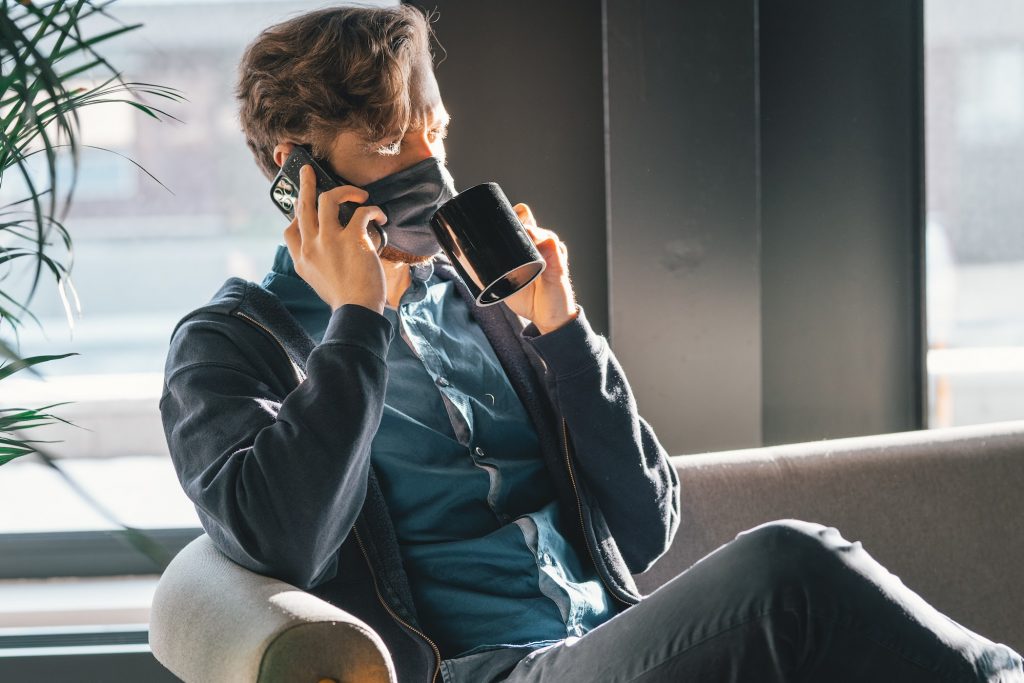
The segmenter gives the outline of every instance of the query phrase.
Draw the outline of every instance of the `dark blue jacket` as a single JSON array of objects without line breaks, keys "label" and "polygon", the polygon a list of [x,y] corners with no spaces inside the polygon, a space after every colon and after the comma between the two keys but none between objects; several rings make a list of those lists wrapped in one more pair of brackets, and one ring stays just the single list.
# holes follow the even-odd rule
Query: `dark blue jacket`
[{"label": "dark blue jacket", "polygon": [[[441,658],[436,646],[420,629],[390,517],[370,461],[370,445],[381,419],[388,369],[384,358],[396,332],[384,315],[352,303],[334,311],[321,343],[316,344],[276,296],[253,282],[230,277],[209,303],[184,316],[171,335],[160,408],[168,444],[178,477],[213,542],[231,559],[254,572],[276,577],[326,599],[367,622],[386,642],[402,683],[437,683]],[[562,531],[584,559],[590,557],[620,611],[642,599],[631,575],[644,571],[668,549],[679,521],[679,480],[651,427],[639,415],[629,385],[605,338],[592,330],[581,308],[577,319],[542,337],[503,304],[471,308],[535,426],[546,467],[557,491],[564,519],[579,519],[579,524]],[[462,297],[473,299],[448,262],[437,260],[435,270],[443,279],[453,279]]]}]

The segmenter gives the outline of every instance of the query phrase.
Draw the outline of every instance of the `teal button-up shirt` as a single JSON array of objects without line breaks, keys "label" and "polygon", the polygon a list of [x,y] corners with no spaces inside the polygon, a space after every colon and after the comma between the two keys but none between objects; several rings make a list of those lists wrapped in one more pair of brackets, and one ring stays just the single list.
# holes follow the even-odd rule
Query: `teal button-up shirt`
[{"label": "teal button-up shirt", "polygon": [[[586,632],[614,615],[608,596],[591,566],[584,564],[558,530],[566,520],[560,520],[554,492],[538,453],[537,434],[484,334],[451,283],[436,277],[430,263],[411,268],[412,281],[396,308],[386,307],[384,313],[404,342],[391,344],[387,355],[388,377],[382,421],[372,443],[371,458],[393,518],[401,551],[422,626],[446,659],[500,646],[539,646]],[[330,316],[330,309],[296,273],[286,247],[279,246],[272,270],[260,284],[278,296],[317,343],[321,339]]]}]

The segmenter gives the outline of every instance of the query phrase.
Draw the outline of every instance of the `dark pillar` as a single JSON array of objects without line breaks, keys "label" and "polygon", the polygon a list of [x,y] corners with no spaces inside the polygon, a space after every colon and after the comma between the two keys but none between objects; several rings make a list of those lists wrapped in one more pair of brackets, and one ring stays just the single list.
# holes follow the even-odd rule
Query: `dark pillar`
[{"label": "dark pillar", "polygon": [[921,133],[921,0],[833,1],[772,0],[760,6],[760,51],[763,205],[762,250],[764,441],[771,444],[923,428],[923,346],[921,331],[922,138]]},{"label": "dark pillar", "polygon": [[523,0],[508,2],[472,0],[437,0],[415,4],[439,11],[435,31],[448,56],[438,53],[436,72],[443,99],[453,118],[448,144],[449,164],[459,190],[485,181],[498,181],[512,203],[529,203],[540,225],[556,231],[569,248],[570,270],[578,299],[595,329],[606,334],[608,327],[607,262],[601,12],[600,0],[575,0],[570,3]]},{"label": "dark pillar", "polygon": [[645,2],[606,0],[609,128],[610,286],[612,343],[627,373],[641,411],[671,453],[757,446],[761,441],[760,310],[757,216],[755,21],[754,3],[735,0],[694,0],[686,2]]}]

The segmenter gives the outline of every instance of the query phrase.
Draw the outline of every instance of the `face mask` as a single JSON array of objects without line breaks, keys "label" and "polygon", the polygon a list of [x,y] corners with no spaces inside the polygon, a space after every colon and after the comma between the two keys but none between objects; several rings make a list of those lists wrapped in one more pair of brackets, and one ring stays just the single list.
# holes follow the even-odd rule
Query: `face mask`
[{"label": "face mask", "polygon": [[436,255],[440,250],[440,246],[430,226],[430,219],[439,207],[457,194],[452,176],[439,158],[432,156],[396,173],[387,176],[362,187],[370,195],[365,205],[378,205],[387,217],[384,228],[388,234],[388,244],[399,250],[421,257]]}]

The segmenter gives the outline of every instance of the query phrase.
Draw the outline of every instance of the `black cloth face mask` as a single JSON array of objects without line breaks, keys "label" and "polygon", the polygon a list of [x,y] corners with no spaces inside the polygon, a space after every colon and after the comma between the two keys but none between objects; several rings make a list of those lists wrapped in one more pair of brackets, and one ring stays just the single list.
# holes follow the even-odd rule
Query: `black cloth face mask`
[{"label": "black cloth face mask", "polygon": [[[370,195],[364,205],[375,205],[381,208],[387,218],[384,228],[388,234],[388,244],[399,250],[421,257],[431,256],[440,252],[440,246],[430,225],[430,219],[439,207],[457,194],[453,178],[440,158],[431,156],[405,169],[379,179],[362,187]],[[336,174],[334,179],[343,184],[353,185]]]}]

